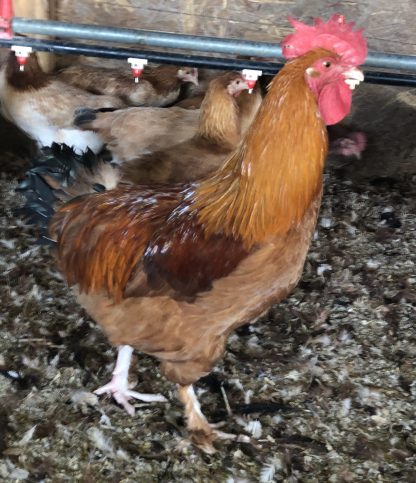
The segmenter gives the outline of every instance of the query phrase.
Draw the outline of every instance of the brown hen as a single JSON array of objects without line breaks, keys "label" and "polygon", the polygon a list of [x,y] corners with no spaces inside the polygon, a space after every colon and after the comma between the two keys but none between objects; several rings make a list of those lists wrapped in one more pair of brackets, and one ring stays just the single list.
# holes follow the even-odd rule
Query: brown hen
[{"label": "brown hen", "polygon": [[162,107],[174,103],[180,95],[184,83],[198,84],[198,72],[196,68],[186,67],[180,67],[172,65],[145,66],[141,74],[139,82],[135,83],[130,69],[126,66],[125,70],[106,68],[78,64],[62,69],[58,75],[60,79],[76,87],[98,94],[116,96],[123,100],[127,105]]},{"label": "brown hen", "polygon": [[261,95],[256,91],[251,94],[247,93],[248,85],[240,73],[230,72],[212,80],[202,102],[197,132],[192,138],[174,146],[152,152],[137,159],[123,164],[120,170],[121,180],[136,183],[169,183],[193,180],[208,173],[219,166],[238,144],[255,116],[261,102]]},{"label": "brown hen", "polygon": [[82,106],[86,106],[93,109],[100,108],[117,108],[125,105],[118,97],[110,96],[96,95],[65,83],[57,79],[55,75],[44,73],[39,65],[36,53],[32,53],[27,60],[23,71],[21,70],[14,53],[10,52],[7,59],[0,69],[0,108],[2,114],[38,143],[39,147],[50,146],[53,142],[66,144],[73,147],[76,152],[80,153],[89,148],[98,153],[103,145],[102,141],[94,132],[81,130],[73,127],[72,117],[75,109]]}]

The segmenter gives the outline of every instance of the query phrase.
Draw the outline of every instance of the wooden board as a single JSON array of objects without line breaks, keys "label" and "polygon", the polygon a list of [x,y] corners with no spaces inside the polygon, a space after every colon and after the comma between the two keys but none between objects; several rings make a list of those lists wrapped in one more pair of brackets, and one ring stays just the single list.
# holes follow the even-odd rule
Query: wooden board
[{"label": "wooden board", "polygon": [[345,14],[348,20],[353,20],[360,26],[364,27],[372,50],[416,55],[416,35],[414,27],[416,20],[415,0],[399,0],[395,2],[387,0],[348,1],[318,0],[113,0],[59,0],[59,18],[68,21],[167,31],[191,34],[239,38],[251,40],[278,41],[291,30],[286,16],[291,15],[309,22],[313,17],[320,16],[326,18],[335,11]]}]

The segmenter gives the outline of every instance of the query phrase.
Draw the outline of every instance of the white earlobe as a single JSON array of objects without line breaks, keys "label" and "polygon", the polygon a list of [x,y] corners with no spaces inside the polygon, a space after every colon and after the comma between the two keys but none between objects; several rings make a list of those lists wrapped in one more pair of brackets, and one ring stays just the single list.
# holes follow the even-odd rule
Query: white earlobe
[{"label": "white earlobe", "polygon": [[320,75],[318,71],[312,67],[310,67],[306,69],[306,74],[311,77],[318,77]]}]

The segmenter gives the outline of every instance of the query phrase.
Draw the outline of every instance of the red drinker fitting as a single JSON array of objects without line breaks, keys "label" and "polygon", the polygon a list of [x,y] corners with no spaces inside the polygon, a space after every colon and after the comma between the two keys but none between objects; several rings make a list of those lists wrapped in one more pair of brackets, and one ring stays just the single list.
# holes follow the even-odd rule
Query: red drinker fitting
[{"label": "red drinker fitting", "polygon": [[262,71],[261,70],[243,69],[242,74],[247,83],[249,87],[249,88],[248,92],[251,94],[256,84],[258,77],[262,75]]},{"label": "red drinker fitting", "polygon": [[11,50],[15,52],[15,55],[18,63],[20,67],[20,71],[24,71],[24,67],[27,61],[27,59],[33,50],[31,47],[24,46],[20,46],[12,45]]},{"label": "red drinker fitting", "polygon": [[135,82],[137,83],[139,82],[139,78],[143,70],[144,66],[148,63],[147,59],[133,58],[127,58],[129,64],[130,62]]}]

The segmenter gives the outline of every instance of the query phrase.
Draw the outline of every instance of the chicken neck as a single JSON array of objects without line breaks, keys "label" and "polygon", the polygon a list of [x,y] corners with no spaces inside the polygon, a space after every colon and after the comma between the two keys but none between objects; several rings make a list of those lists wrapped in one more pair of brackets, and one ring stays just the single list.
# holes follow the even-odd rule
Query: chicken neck
[{"label": "chicken neck", "polygon": [[254,121],[240,147],[219,170],[197,185],[194,207],[198,214],[199,220],[208,233],[222,232],[229,236],[242,239],[247,249],[271,236],[286,233],[299,222],[310,204],[320,191],[322,182],[322,173],[328,146],[326,127],[319,113],[316,98],[305,81],[305,71],[310,64],[323,55],[323,51],[318,49],[288,63],[274,79]]},{"label": "chicken neck", "polygon": [[240,141],[240,126],[237,103],[233,96],[229,94],[224,86],[214,84],[207,92],[203,101],[201,107],[197,136],[211,143],[216,143],[220,145],[229,146],[231,150]]}]

